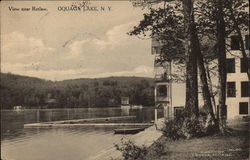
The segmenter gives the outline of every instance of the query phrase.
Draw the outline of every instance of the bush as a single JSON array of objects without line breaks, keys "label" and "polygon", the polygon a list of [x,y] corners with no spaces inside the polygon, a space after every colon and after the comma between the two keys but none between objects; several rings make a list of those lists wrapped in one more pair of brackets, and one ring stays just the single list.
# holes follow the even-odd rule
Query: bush
[{"label": "bush", "polygon": [[161,130],[163,131],[163,135],[171,139],[172,140],[177,140],[181,138],[185,138],[188,139],[192,137],[199,137],[203,135],[204,135],[204,124],[202,119],[200,122],[200,120],[194,117],[191,117],[191,118],[187,116],[187,113],[183,112],[181,115],[172,120],[165,122],[165,127]]},{"label": "bush", "polygon": [[[160,139],[159,139],[152,144],[152,145],[147,148],[146,146],[139,146],[129,140],[128,141],[124,141],[122,138],[121,143],[121,145],[115,145],[116,149],[121,152],[122,152],[122,156],[124,160],[152,160],[163,155],[167,155],[168,153],[168,148],[166,147],[165,141],[163,141]],[[113,160],[117,160],[119,159],[115,159]]]},{"label": "bush", "polygon": [[185,118],[182,124],[182,127],[183,133],[185,136],[185,138],[190,139],[188,138],[195,137],[200,137],[205,134],[203,133],[204,129],[203,122],[198,120],[199,119],[193,118]]},{"label": "bush", "polygon": [[163,131],[163,135],[171,139],[172,140],[177,140],[181,138],[185,138],[185,137],[182,132],[181,128],[183,127],[181,125],[183,124],[179,121],[175,120],[171,120],[166,122],[165,123],[165,127],[161,130]]},{"label": "bush", "polygon": [[121,145],[117,145],[117,143],[115,146],[118,151],[122,152],[122,156],[124,159],[125,160],[144,160],[147,153],[147,148],[143,145],[144,146],[139,146],[137,145],[133,142],[129,140],[128,141],[124,141],[122,138],[121,143]]},{"label": "bush", "polygon": [[153,143],[153,145],[149,147],[149,151],[147,155],[147,158],[151,160],[153,156],[154,158],[157,157],[161,157],[163,155],[168,155],[168,149],[165,143],[166,142],[161,140],[163,139],[161,138],[157,140]]}]

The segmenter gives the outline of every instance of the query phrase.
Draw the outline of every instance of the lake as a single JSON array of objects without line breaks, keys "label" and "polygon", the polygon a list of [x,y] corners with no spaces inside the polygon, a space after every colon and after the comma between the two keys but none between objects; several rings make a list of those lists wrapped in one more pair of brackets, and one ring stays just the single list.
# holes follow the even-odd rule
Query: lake
[{"label": "lake", "polygon": [[[117,135],[112,132],[116,127],[74,127],[43,128],[24,128],[23,125],[27,123],[42,122],[61,120],[87,118],[116,117],[121,116],[137,116],[131,123],[149,122],[154,119],[154,108],[146,107],[139,109],[122,109],[118,107],[116,108],[99,108],[67,109],[60,109],[32,110],[23,110],[19,111],[3,110],[1,112],[2,123],[1,128],[1,158],[9,160],[86,160],[96,155],[101,151],[109,148],[120,142],[120,139],[127,135]],[[159,117],[162,117],[162,111],[159,111]]]}]

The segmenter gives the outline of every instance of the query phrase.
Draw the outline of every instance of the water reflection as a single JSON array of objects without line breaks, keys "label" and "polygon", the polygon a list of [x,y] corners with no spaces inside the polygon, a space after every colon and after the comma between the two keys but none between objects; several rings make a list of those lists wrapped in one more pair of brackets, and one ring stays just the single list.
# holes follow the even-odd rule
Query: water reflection
[{"label": "water reflection", "polygon": [[6,158],[10,159],[21,160],[55,160],[82,159],[86,159],[91,156],[93,156],[98,152],[103,149],[111,146],[115,143],[119,142],[122,135],[113,135],[113,129],[115,128],[110,127],[106,128],[102,127],[71,127],[69,128],[25,128],[17,137],[10,136],[2,141],[1,148],[1,155]]},{"label": "water reflection", "polygon": [[[17,160],[67,160],[71,159],[78,160],[83,160],[94,155],[100,151],[110,147],[119,142],[123,135],[117,135],[113,134],[113,130],[118,127],[84,127],[76,126],[61,128],[23,128],[24,123],[33,123],[37,121],[37,110],[24,110],[20,112],[9,111],[1,111],[2,122],[1,129],[1,158]],[[44,121],[63,120],[67,119],[111,117],[124,116],[136,116],[136,119],[130,122],[149,122],[154,119],[154,112],[152,108],[132,109],[123,110],[120,108],[99,109],[94,108],[84,109],[49,109],[40,111],[39,121],[46,122]]]},{"label": "water reflection", "polygon": [[[127,107],[119,107],[115,108],[92,108],[70,109],[54,109],[34,110],[36,109],[30,110],[23,110],[20,112],[18,112],[10,110],[5,110],[1,111],[1,117],[2,121],[1,130],[3,132],[8,132],[13,130],[14,129],[23,128],[23,124],[28,123],[42,122],[62,120],[78,119],[91,118],[115,117],[124,116],[136,116],[136,119],[132,122],[136,123],[149,122],[154,119],[154,113],[153,108],[149,107],[135,109]],[[161,111],[158,115],[160,117],[163,115]]]},{"label": "water reflection", "polygon": [[124,116],[129,116],[129,115],[130,111],[129,113],[130,109],[130,106],[122,106],[121,109],[121,115]]}]

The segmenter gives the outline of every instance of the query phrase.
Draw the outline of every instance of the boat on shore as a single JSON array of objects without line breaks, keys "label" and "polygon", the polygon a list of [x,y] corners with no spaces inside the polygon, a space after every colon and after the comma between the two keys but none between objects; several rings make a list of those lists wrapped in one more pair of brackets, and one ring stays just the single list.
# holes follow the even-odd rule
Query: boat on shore
[{"label": "boat on shore", "polygon": [[135,134],[141,131],[144,131],[146,129],[144,128],[124,128],[122,129],[115,129],[114,132],[116,134]]}]

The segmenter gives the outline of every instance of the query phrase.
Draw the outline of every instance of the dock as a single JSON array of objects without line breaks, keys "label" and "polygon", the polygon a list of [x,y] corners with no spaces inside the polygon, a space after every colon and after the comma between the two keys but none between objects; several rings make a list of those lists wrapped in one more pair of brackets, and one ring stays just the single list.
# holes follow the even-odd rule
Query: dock
[{"label": "dock", "polygon": [[154,124],[150,123],[93,123],[77,124],[58,124],[50,123],[52,124],[46,123],[33,123],[29,124],[24,124],[24,128],[42,127],[64,127],[81,126],[100,126],[98,127],[105,126],[128,126],[145,127],[151,126]]},{"label": "dock", "polygon": [[124,123],[118,122],[120,123],[113,123],[109,121],[124,120],[129,120],[134,119],[137,117],[135,116],[122,116],[120,117],[108,117],[98,118],[84,119],[68,120],[56,121],[44,122],[36,123],[24,124],[24,128],[41,127],[62,127],[81,126],[120,126],[125,126],[142,127],[148,127],[153,125],[153,123]]},{"label": "dock", "polygon": [[118,117],[108,117],[96,118],[80,119],[65,120],[57,121],[41,122],[42,123],[50,123],[48,124],[55,123],[59,124],[64,123],[62,124],[68,123],[72,124],[77,123],[94,122],[106,122],[118,120],[131,120],[136,118],[136,116],[120,116]]}]

